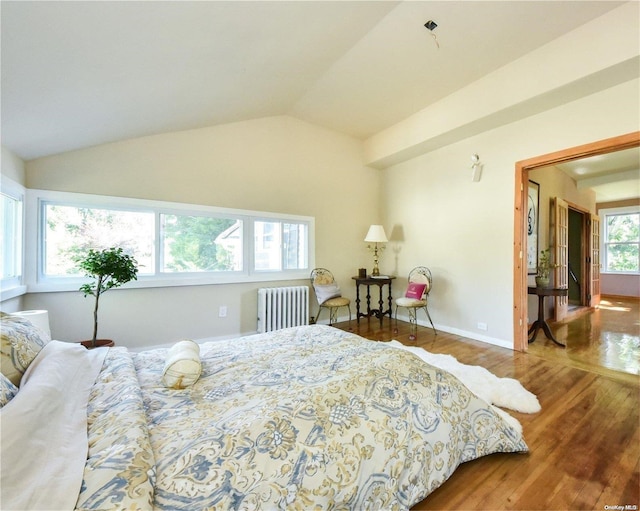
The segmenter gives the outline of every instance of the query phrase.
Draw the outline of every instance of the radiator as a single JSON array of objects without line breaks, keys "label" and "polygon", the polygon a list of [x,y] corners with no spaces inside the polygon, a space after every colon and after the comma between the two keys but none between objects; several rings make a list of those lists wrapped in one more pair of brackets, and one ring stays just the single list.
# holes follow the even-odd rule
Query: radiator
[{"label": "radiator", "polygon": [[309,288],[306,286],[291,286],[289,287],[265,288],[258,289],[258,332],[262,333],[289,327],[304,325],[308,325],[309,309]]}]

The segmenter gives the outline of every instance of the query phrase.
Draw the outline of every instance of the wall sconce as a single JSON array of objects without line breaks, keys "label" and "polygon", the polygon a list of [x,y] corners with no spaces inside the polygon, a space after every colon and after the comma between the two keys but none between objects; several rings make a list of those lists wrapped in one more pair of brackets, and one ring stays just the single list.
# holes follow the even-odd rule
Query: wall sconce
[{"label": "wall sconce", "polygon": [[371,225],[364,240],[365,242],[374,243],[373,247],[370,245],[368,245],[369,250],[373,249],[374,253],[374,266],[372,272],[372,276],[379,276],[380,274],[378,266],[378,250],[383,251],[385,247],[383,246],[379,247],[377,243],[384,243],[388,242],[384,229],[382,225]]},{"label": "wall sconce", "polygon": [[483,166],[483,165],[480,161],[478,154],[473,154],[471,158],[472,163],[471,167],[472,171],[472,182],[480,182]]}]

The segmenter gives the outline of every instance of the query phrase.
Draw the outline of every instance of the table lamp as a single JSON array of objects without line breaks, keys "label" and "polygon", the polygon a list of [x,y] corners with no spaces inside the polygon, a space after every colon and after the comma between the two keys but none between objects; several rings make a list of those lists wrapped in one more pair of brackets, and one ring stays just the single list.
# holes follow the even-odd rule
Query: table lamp
[{"label": "table lamp", "polygon": [[379,243],[384,243],[388,242],[384,229],[382,225],[371,225],[364,240],[366,242],[373,243],[373,248],[372,245],[368,245],[369,250],[373,249],[374,253],[374,266],[372,272],[372,276],[379,276],[380,272],[379,271],[378,262],[379,258],[378,254],[378,250],[382,251],[386,247],[382,246],[378,246]]}]

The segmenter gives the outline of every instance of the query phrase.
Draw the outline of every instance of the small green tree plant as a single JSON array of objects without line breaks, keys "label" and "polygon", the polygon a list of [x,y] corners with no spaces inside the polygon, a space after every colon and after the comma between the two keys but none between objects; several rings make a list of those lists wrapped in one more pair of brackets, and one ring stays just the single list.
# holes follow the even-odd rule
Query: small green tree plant
[{"label": "small green tree plant", "polygon": [[551,258],[550,249],[547,249],[540,251],[538,263],[537,268],[537,272],[536,283],[541,287],[548,287],[550,278],[550,273],[552,269],[553,269],[559,266],[551,262]]},{"label": "small green tree plant", "polygon": [[92,282],[83,285],[78,289],[83,292],[85,297],[90,295],[95,297],[94,316],[94,327],[92,344],[95,348],[97,338],[99,301],[102,294],[109,290],[120,286],[132,280],[137,280],[137,262],[134,257],[125,253],[122,248],[113,247],[103,250],[90,249],[85,256],[78,258],[79,267],[84,271],[85,275],[92,278]]}]

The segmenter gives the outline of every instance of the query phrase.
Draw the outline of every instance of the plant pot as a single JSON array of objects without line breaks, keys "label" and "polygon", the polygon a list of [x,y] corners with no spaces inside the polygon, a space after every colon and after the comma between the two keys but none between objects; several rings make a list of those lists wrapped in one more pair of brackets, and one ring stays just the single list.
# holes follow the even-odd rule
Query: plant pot
[{"label": "plant pot", "polygon": [[537,287],[542,288],[548,288],[550,284],[550,278],[548,277],[536,277],[535,279],[536,285]]},{"label": "plant pot", "polygon": [[95,343],[94,345],[94,341],[90,340],[81,341],[80,344],[82,344],[85,348],[90,349],[101,347],[111,347],[115,346],[114,341],[109,339],[96,339]]}]

